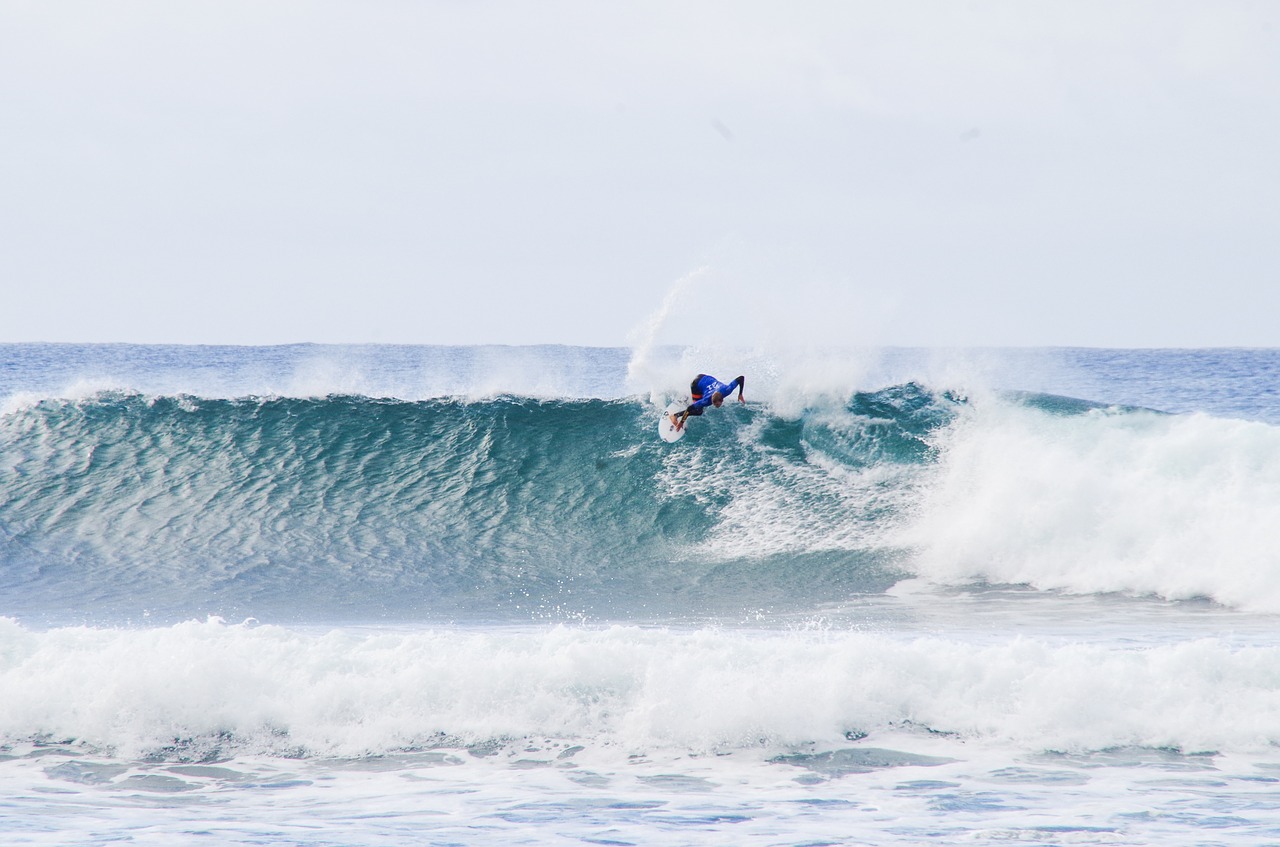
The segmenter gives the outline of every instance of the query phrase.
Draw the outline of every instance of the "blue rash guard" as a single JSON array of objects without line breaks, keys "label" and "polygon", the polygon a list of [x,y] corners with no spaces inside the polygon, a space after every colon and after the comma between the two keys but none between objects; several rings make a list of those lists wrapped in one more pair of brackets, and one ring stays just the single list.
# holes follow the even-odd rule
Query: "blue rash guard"
[{"label": "blue rash guard", "polygon": [[712,395],[717,392],[727,398],[735,388],[740,390],[744,386],[745,380],[743,376],[736,377],[731,384],[725,384],[710,375],[700,374],[691,383],[691,393],[693,401],[686,410],[686,416],[699,416],[703,414],[704,409],[713,403]]}]

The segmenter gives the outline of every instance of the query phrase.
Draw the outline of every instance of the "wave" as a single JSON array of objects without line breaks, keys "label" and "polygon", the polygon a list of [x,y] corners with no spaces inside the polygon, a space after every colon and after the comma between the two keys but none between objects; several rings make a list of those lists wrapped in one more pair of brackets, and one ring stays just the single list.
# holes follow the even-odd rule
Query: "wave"
[{"label": "wave", "polygon": [[0,416],[0,573],[6,587],[4,614],[72,618],[179,620],[209,614],[287,621],[657,619],[797,611],[884,591],[907,576],[938,584],[1020,584],[1051,591],[1205,598],[1247,610],[1280,611],[1280,554],[1268,534],[1280,518],[1280,430],[1267,424],[1119,408],[1048,394],[960,396],[906,383],[793,412],[735,404],[692,421],[690,435],[674,446],[655,438],[656,406],[638,399],[449,398],[408,401],[349,396],[222,399],[107,392],[76,400],[39,399]]},{"label": "wave", "polygon": [[970,643],[937,637],[904,638],[850,631],[764,634],[709,629],[685,631],[632,627],[409,631],[346,629],[318,633],[213,620],[146,629],[67,628],[36,632],[0,618],[0,738],[7,744],[31,741],[107,752],[127,758],[214,760],[240,753],[309,757],[378,755],[425,749],[526,747],[523,738],[641,750],[703,751],[841,744],[844,738],[915,730],[970,741],[1009,744],[1031,751],[1079,751],[1137,747],[1208,751],[1264,749],[1280,742],[1274,716],[1275,680],[1280,674],[1280,647],[1237,647],[1212,638],[1127,651],[1100,644],[1068,644],[1019,639],[1002,643]]},{"label": "wave", "polygon": [[873,542],[882,512],[893,507],[892,467],[919,465],[925,455],[922,433],[946,420],[946,409],[918,385],[858,397],[843,413],[792,421],[748,408],[727,409],[692,422],[692,434],[673,449],[656,439],[656,409],[635,400],[380,400],[350,396],[229,400],[106,393],[81,401],[41,401],[0,418],[0,564],[32,608],[119,608],[137,613],[376,617],[616,614],[803,602],[827,594],[881,589],[893,580]]}]

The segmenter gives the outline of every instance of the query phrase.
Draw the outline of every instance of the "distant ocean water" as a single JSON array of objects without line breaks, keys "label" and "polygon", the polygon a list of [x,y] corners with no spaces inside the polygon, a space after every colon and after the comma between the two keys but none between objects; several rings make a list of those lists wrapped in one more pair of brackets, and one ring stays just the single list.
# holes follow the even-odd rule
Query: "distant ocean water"
[{"label": "distant ocean water", "polygon": [[[1280,350],[720,350],[689,348],[0,345],[0,832],[10,844],[861,844],[1280,844],[1280,399]],[[709,411],[673,446],[656,438],[657,412],[699,372],[747,376],[747,403]]]}]

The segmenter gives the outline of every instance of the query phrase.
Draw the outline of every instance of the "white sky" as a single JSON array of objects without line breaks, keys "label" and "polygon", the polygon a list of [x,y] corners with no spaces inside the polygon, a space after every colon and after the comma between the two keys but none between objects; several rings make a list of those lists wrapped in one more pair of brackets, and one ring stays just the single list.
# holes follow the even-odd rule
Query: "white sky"
[{"label": "white sky", "polygon": [[929,345],[1280,346],[1280,2],[1016,0],[1005,2],[413,2],[409,0],[0,2],[0,341],[539,343],[621,345],[646,332],[671,291],[658,340]]}]

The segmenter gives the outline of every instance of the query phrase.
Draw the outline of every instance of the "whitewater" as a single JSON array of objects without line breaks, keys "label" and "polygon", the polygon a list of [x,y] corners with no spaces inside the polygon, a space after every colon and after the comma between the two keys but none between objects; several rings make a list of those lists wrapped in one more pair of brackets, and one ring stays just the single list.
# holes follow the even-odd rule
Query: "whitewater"
[{"label": "whitewater", "polygon": [[[236,347],[0,344],[0,833],[5,844],[464,845],[495,844],[1280,844],[1280,395],[1280,350],[932,350],[322,346]],[[657,439],[657,413],[700,372],[747,376],[746,404],[707,411],[674,446]]]}]

